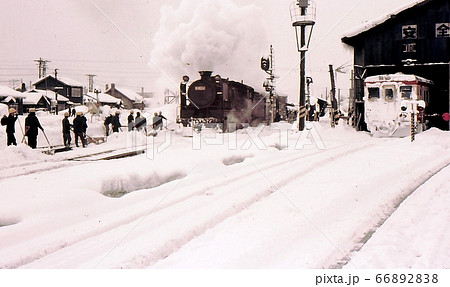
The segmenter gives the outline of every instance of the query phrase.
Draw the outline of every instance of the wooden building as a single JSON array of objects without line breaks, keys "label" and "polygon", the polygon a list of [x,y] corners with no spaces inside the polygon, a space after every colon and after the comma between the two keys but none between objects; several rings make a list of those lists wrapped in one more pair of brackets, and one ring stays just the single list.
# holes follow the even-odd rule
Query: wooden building
[{"label": "wooden building", "polygon": [[427,113],[441,115],[431,118],[433,126],[448,130],[450,124],[442,119],[442,114],[449,112],[450,104],[450,0],[424,0],[410,5],[381,19],[344,36],[341,41],[354,48],[354,119],[358,130],[365,130],[363,95],[364,91],[363,82],[366,77],[376,75],[397,73],[414,74],[433,81],[430,99],[431,101]]},{"label": "wooden building", "polygon": [[55,77],[51,75],[47,75],[34,83],[35,88],[39,90],[50,90],[58,93],[58,95],[61,95],[69,99],[70,102],[76,104],[83,104],[83,85],[71,79],[59,77],[55,78]]},{"label": "wooden building", "polygon": [[138,94],[138,93],[128,89],[120,87],[118,87],[113,83],[112,83],[110,88],[107,87],[105,93],[111,96],[121,100],[121,105],[126,109],[136,109],[143,110],[145,105],[144,106],[143,97]]},{"label": "wooden building", "polygon": [[24,94],[13,89],[5,86],[0,86],[0,102],[4,104],[7,104],[10,108],[13,107],[17,110],[19,114],[23,114],[23,100],[26,96]]}]

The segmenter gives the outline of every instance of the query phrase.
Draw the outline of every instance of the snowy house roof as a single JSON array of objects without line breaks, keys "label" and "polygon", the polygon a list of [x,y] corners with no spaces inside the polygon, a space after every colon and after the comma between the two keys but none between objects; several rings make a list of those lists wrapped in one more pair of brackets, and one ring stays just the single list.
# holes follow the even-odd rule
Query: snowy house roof
[{"label": "snowy house roof", "polygon": [[59,76],[55,79],[55,77],[51,75],[47,75],[47,76],[41,78],[34,83],[32,84],[35,85],[36,85],[45,80],[45,79],[52,78],[69,86],[76,87],[83,87],[83,84],[75,80],[69,78],[61,77]]},{"label": "snowy house roof", "polygon": [[[42,95],[52,100],[56,100],[56,92],[49,90],[42,90],[36,89],[32,91],[29,92],[33,92],[33,91]],[[68,98],[60,94],[58,94],[58,101],[61,102],[68,102],[69,100]]]},{"label": "snowy house roof", "polygon": [[36,105],[43,97],[47,102],[49,104],[50,104],[49,100],[43,95],[40,93],[31,91],[24,94],[26,96],[23,101],[23,104],[26,105]]},{"label": "snowy house roof", "polygon": [[24,94],[6,86],[0,86],[0,97],[8,97],[19,98],[23,98],[25,97]]},{"label": "snowy house roof", "polygon": [[410,9],[415,8],[413,7],[424,5],[435,0],[416,0],[416,1],[400,7],[388,14],[379,17],[374,19],[375,20],[365,22],[364,24],[354,29],[349,31],[343,35],[342,40],[346,44],[349,39],[368,31],[377,26],[391,19],[395,18],[398,14],[403,13]]},{"label": "snowy house roof", "polygon": [[[136,92],[132,90],[121,87],[114,86],[116,87],[114,89],[119,92],[132,101],[136,103],[142,103],[143,101],[143,97],[141,96]],[[107,92],[111,90],[111,88],[106,91]]]},{"label": "snowy house roof", "polygon": [[[118,104],[120,103],[120,99],[118,99],[108,94],[103,93],[99,93],[98,95],[98,99],[100,103],[114,104]],[[93,100],[97,101],[97,94],[92,92],[89,92],[86,94],[87,98],[93,99]]]}]

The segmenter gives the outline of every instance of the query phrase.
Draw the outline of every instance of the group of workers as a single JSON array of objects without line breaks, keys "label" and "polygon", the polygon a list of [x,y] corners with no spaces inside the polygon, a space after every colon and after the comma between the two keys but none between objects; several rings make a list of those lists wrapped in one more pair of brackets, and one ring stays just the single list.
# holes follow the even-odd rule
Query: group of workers
[{"label": "group of workers", "polygon": [[[138,112],[136,113],[136,117],[134,116],[134,112],[135,111],[131,110],[127,118],[127,128],[129,132],[135,130],[140,131],[144,130],[145,133],[147,133],[147,119]],[[122,126],[120,123],[120,111],[116,111],[113,115],[111,114],[105,118],[104,123],[106,136],[110,135],[110,131],[112,128],[112,132],[119,132]],[[155,112],[154,114],[152,128],[155,130],[162,130],[163,126],[163,120],[167,120],[167,118],[163,116],[160,110],[159,114]]]},{"label": "group of workers", "polygon": [[[66,148],[70,148],[72,138],[71,137],[71,131],[73,131],[75,136],[75,143],[78,148],[78,139],[80,139],[83,147],[87,147],[87,120],[83,113],[79,111],[71,124],[68,117],[73,114],[68,112],[64,112],[64,117],[62,121],[62,125],[63,143]],[[39,129],[45,134],[44,129],[41,125],[36,115],[36,110],[31,107],[25,121],[25,131],[22,130],[23,134],[22,142],[27,143],[31,148],[35,149],[37,146],[37,138]],[[1,125],[6,126],[7,145],[17,145],[17,141],[15,137],[15,126],[16,122],[19,118],[15,108],[9,108],[7,117],[5,114],[1,120]],[[147,119],[142,116],[140,112],[136,112],[136,117],[134,117],[134,112],[132,109],[127,119],[129,132],[135,130],[140,131],[144,130],[147,135]],[[120,111],[116,111],[114,115],[110,115],[105,118],[104,123],[107,137],[110,133],[110,129],[109,125],[111,124],[112,128],[112,132],[119,132],[122,126],[120,122]],[[168,119],[162,115],[162,112],[154,113],[152,128],[155,130],[163,130],[163,121]]]},{"label": "group of workers", "polygon": [[[44,133],[44,130],[35,114],[36,110],[33,108],[31,108],[28,115],[25,120],[25,131],[22,130],[23,134],[22,143],[27,136],[27,143],[32,149],[36,148],[37,144],[38,128]],[[18,115],[15,108],[10,108],[8,112],[8,116],[4,115],[1,121],[1,125],[6,126],[7,141],[7,145],[17,145],[17,141],[15,137],[15,123],[18,119]]]}]

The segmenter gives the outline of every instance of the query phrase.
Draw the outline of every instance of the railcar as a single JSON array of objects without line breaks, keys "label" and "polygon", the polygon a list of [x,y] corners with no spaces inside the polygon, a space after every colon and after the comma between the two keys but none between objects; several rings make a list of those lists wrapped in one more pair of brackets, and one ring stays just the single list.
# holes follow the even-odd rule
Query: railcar
[{"label": "railcar", "polygon": [[365,121],[369,130],[372,135],[391,137],[401,137],[410,135],[411,131],[417,133],[427,129],[427,123],[425,115],[425,111],[430,101],[430,88],[433,83],[431,81],[416,75],[399,73],[395,74],[378,75],[367,77],[364,82],[364,91]]}]

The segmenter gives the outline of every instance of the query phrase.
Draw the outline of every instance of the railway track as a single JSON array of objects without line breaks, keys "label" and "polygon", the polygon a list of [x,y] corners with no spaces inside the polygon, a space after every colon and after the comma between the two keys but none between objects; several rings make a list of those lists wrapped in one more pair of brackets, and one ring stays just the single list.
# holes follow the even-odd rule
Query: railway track
[{"label": "railway track", "polygon": [[360,251],[369,241],[381,226],[398,210],[402,203],[421,187],[427,183],[430,179],[446,168],[450,166],[450,162],[447,165],[438,167],[428,173],[426,177],[414,184],[409,190],[409,191],[399,198],[389,213],[386,213],[384,217],[381,217],[377,224],[368,230],[361,233],[362,239],[354,247],[348,255],[344,257],[337,261],[337,263],[329,267],[331,269],[341,269],[348,265],[351,259],[351,255]]},{"label": "railway track", "polygon": [[48,161],[38,161],[28,162],[8,167],[8,172],[0,175],[0,181],[6,179],[26,175],[49,171],[61,168],[72,166],[75,164],[81,164],[95,161],[119,159],[129,157],[140,155],[146,153],[146,148],[142,147],[130,148],[109,149],[109,150],[95,152],[73,157],[69,156],[56,159],[51,159]]},{"label": "railway track", "polygon": [[[80,245],[85,245],[87,252],[101,255],[108,254],[108,248],[104,248],[117,242],[117,237],[108,236],[108,230],[123,229],[126,235],[128,227],[133,229],[133,222],[159,216],[174,208],[179,208],[181,204],[188,214],[190,210],[201,210],[205,206],[212,206],[214,202],[234,198],[235,202],[231,202],[228,210],[218,210],[215,215],[197,228],[188,232],[191,236],[187,237],[183,234],[180,238],[170,238],[171,245],[170,250],[174,252],[195,237],[216,226],[228,218],[271,195],[293,178],[306,175],[318,165],[332,164],[332,161],[356,152],[362,152],[374,145],[369,142],[331,148],[326,151],[316,151],[303,154],[288,154],[280,157],[276,163],[259,163],[257,168],[251,163],[244,164],[233,170],[225,177],[220,176],[215,179],[213,184],[206,186],[196,175],[190,175],[191,179],[181,179],[183,186],[189,186],[189,193],[169,200],[167,196],[177,191],[172,191],[167,194],[159,194],[164,200],[150,208],[148,204],[142,203],[137,206],[128,206],[124,209],[135,210],[134,214],[128,214],[118,222],[112,222],[109,227],[104,227],[97,232],[92,230],[86,231],[90,234],[83,239],[65,243],[64,248],[56,248],[52,253],[73,252],[71,247],[76,248]],[[263,173],[270,174],[280,170],[291,170],[289,178],[282,182],[278,182],[275,187],[273,182],[266,181],[262,187],[251,192],[247,190],[255,174],[260,174],[263,180]],[[170,255],[163,252],[160,256],[146,258],[147,264],[152,264]],[[97,246],[101,251],[95,251],[88,247],[92,240],[104,242],[101,246]],[[169,223],[166,228],[176,228],[169,217],[165,219],[158,219]],[[233,191],[233,196],[223,188]],[[303,165],[301,169],[292,167]],[[118,213],[124,213],[124,210],[117,210]],[[107,236],[109,240],[99,239]],[[117,217],[112,214],[105,217]],[[247,192],[248,196],[240,197]],[[103,266],[97,263],[96,267]],[[222,186],[222,191],[217,190]],[[160,243],[167,246],[166,242]],[[85,251],[80,253],[86,255]]]},{"label": "railway track", "polygon": [[[368,153],[374,145],[372,140],[345,146],[341,146],[322,151],[280,154],[276,162],[264,162],[264,157],[252,159],[230,167],[227,176],[220,175],[207,179],[206,186],[204,175],[195,171],[170,185],[170,189],[157,188],[151,192],[156,194],[151,198],[130,206],[125,206],[101,217],[104,218],[116,218],[99,229],[89,229],[75,238],[69,238],[62,244],[48,242],[48,253],[40,257],[13,263],[14,267],[32,268],[41,266],[70,268],[79,267],[122,267],[151,266],[175,253],[187,244],[215,227],[275,193],[281,188],[300,178],[305,178],[319,166],[332,166],[337,159]],[[152,247],[147,250],[140,250],[136,257],[122,258],[119,263],[109,260],[109,255],[116,252],[120,254],[120,248],[141,240],[152,242]],[[350,253],[356,251],[362,242],[357,242],[351,250],[345,249],[336,262],[328,268],[341,268],[348,262]],[[203,213],[209,216],[194,226],[184,226],[182,218],[187,215]],[[179,236],[164,238],[157,242],[151,241],[154,234],[172,234],[180,228]],[[211,213],[208,209],[218,201],[230,202],[228,207],[216,210]],[[362,241],[370,237],[369,233],[382,223],[360,230]],[[141,236],[134,234],[135,229],[144,229],[149,231],[149,235]],[[77,266],[80,257],[89,258],[84,266]],[[256,186],[254,180],[256,174],[260,174],[261,184]],[[180,218],[174,218],[172,210],[178,210]],[[282,173],[281,180],[275,179]],[[271,175],[271,179],[267,180],[267,175]],[[248,186],[255,186],[249,191]],[[116,214],[123,214],[119,218]]]}]

